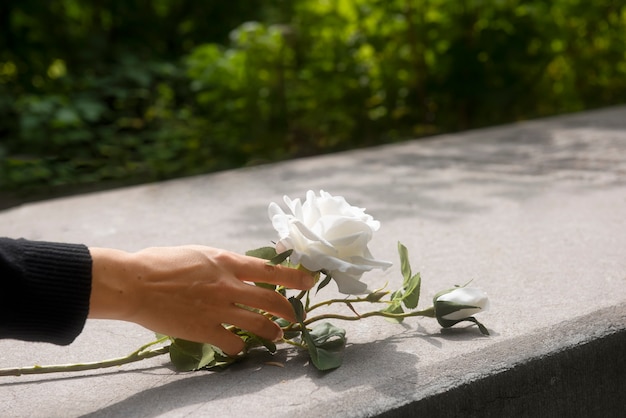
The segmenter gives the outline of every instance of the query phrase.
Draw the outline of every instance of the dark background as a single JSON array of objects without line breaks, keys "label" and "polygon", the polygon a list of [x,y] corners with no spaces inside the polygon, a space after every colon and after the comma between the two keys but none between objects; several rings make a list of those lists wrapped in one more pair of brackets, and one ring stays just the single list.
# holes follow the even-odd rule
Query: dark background
[{"label": "dark background", "polygon": [[168,0],[5,0],[0,3],[0,208],[28,200],[92,189],[157,180],[389,142],[617,104],[626,102],[626,6],[622,0],[495,0],[491,1],[399,0],[242,0],[216,1]]}]

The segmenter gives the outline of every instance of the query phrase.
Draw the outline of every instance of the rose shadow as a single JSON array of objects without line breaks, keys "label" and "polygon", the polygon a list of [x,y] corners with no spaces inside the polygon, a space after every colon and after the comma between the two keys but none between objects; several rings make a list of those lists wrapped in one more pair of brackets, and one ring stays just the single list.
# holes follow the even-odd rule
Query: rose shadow
[{"label": "rose shadow", "polygon": [[343,365],[338,369],[325,372],[319,371],[309,364],[308,352],[281,345],[274,355],[262,350],[253,350],[245,359],[220,372],[201,372],[178,373],[171,376],[175,380],[134,394],[87,415],[85,417],[114,416],[154,416],[198,404],[197,413],[214,401],[235,398],[244,403],[246,396],[263,390],[271,386],[292,382],[313,384],[318,388],[328,388],[336,397],[341,393],[347,393],[355,388],[375,391],[388,399],[399,397],[401,392],[395,391],[388,382],[406,380],[410,383],[418,378],[406,370],[414,370],[419,361],[419,355],[397,350],[398,344],[408,339],[420,338],[439,348],[443,347],[439,339],[465,340],[484,337],[476,330],[459,329],[459,332],[430,334],[407,326],[404,331],[390,337],[364,343],[348,343],[345,349]]}]

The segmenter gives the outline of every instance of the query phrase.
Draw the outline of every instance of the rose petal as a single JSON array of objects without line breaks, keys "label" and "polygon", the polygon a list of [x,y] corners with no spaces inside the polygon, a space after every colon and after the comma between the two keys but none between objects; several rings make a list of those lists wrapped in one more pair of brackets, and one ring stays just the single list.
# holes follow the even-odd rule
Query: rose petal
[{"label": "rose petal", "polygon": [[277,250],[293,249],[290,259],[294,263],[299,263],[311,271],[327,270],[337,283],[340,292],[357,294],[366,292],[367,286],[360,281],[362,274],[375,268],[388,268],[391,263],[374,259],[368,248],[373,232],[379,229],[380,223],[365,213],[365,209],[352,206],[341,196],[333,196],[321,189],[318,197],[313,191],[309,190],[304,201],[284,196],[283,200],[291,213],[285,212],[276,203],[269,204],[268,213],[274,227],[277,231],[280,239],[276,245]]},{"label": "rose petal", "polygon": [[334,272],[330,275],[333,278],[337,285],[339,292],[345,294],[350,294],[354,295],[368,293],[368,288],[366,284],[351,276],[347,274],[339,272]]}]

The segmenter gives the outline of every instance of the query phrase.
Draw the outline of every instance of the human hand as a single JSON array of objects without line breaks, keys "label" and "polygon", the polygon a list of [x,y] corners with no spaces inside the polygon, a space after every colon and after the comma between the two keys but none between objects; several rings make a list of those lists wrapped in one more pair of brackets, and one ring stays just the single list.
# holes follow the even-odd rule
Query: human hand
[{"label": "human hand", "polygon": [[313,286],[314,280],[309,274],[290,268],[268,265],[264,260],[204,246],[170,247],[150,248],[134,253],[102,248],[89,248],[93,261],[92,291],[89,318],[116,319],[134,322],[154,331],[179,338],[216,345],[228,354],[235,355],[243,349],[244,343],[239,337],[224,328],[222,324],[230,324],[253,333],[264,339],[275,340],[282,338],[282,331],[278,325],[263,315],[241,307],[257,308],[292,322],[296,321],[291,304],[277,292],[250,284],[245,282],[261,282],[279,285],[294,289],[307,290]]}]

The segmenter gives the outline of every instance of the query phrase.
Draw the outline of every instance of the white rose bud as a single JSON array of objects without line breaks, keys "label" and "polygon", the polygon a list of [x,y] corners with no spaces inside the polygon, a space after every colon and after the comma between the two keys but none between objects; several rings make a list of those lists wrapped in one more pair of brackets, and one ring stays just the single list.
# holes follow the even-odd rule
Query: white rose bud
[{"label": "white rose bud", "polygon": [[362,209],[351,205],[341,196],[334,196],[322,190],[318,196],[312,191],[308,191],[304,202],[284,196],[284,200],[290,211],[285,213],[276,203],[271,203],[268,210],[270,219],[280,238],[275,247],[278,253],[293,249],[290,259],[293,263],[298,264],[313,272],[324,270],[334,279],[340,292],[346,294],[362,294],[368,291],[366,284],[360,281],[362,274],[375,268],[385,269],[391,266],[390,262],[375,260],[367,247],[375,231],[379,229],[380,223]]},{"label": "white rose bud", "polygon": [[477,288],[459,287],[446,290],[439,293],[434,297],[433,301],[436,317],[441,326],[445,327],[449,327],[459,322],[468,320],[479,324],[472,316],[489,309],[489,300],[485,292]]}]

